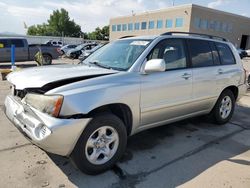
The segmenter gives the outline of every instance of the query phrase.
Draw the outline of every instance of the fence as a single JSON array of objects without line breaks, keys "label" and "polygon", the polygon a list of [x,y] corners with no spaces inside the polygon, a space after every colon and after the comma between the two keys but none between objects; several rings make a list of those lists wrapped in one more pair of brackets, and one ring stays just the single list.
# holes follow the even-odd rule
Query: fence
[{"label": "fence", "polygon": [[40,36],[22,35],[0,35],[0,37],[21,37],[26,38],[29,44],[43,44],[48,41],[50,40],[59,41],[63,42],[63,44],[79,44],[89,42],[101,42],[103,41],[90,40],[86,40],[82,38],[68,37],[64,37],[46,36]]}]

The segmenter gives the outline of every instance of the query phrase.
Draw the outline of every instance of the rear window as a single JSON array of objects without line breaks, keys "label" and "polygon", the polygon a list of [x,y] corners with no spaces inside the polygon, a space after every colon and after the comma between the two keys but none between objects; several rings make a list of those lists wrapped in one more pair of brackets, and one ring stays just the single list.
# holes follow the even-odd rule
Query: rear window
[{"label": "rear window", "polygon": [[23,40],[19,39],[11,39],[10,41],[11,45],[15,45],[15,47],[24,47]]},{"label": "rear window", "polygon": [[189,46],[190,54],[192,62],[192,66],[195,67],[201,67],[212,66],[213,64],[213,58],[212,54],[211,49],[208,42],[207,41],[199,40],[189,40],[188,42]]},{"label": "rear window", "polygon": [[224,65],[229,65],[234,64],[236,63],[233,55],[231,50],[230,49],[228,45],[221,43],[215,43],[216,46],[219,53],[220,58],[221,60],[221,64]]}]

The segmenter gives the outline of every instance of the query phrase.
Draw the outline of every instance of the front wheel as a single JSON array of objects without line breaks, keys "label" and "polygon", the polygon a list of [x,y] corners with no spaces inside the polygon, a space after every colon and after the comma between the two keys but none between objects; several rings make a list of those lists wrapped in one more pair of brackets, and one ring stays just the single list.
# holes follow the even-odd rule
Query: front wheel
[{"label": "front wheel", "polygon": [[235,100],[236,100],[234,95],[231,90],[227,90],[223,91],[216,103],[211,113],[211,115],[213,118],[215,122],[215,123],[220,124],[224,124],[228,122],[231,118],[233,114],[235,105]]},{"label": "front wheel", "polygon": [[98,174],[103,172],[111,168],[122,156],[125,150],[127,141],[127,135],[125,126],[121,120],[116,116],[112,114],[101,114],[103,115],[98,115],[93,118],[83,132],[79,139],[71,156],[77,167],[83,172],[87,174]]}]

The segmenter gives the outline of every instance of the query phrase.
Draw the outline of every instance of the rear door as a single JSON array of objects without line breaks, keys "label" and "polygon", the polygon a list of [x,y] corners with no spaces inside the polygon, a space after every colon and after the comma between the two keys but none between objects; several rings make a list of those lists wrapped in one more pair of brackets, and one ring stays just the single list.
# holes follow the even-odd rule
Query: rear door
[{"label": "rear door", "polygon": [[15,57],[16,61],[23,61],[28,60],[28,48],[26,44],[25,44],[23,39],[11,39],[10,42],[12,46],[12,44],[15,45]]},{"label": "rear door", "polygon": [[152,126],[155,124],[164,122],[164,121],[173,119],[177,117],[181,117],[192,113],[193,109],[189,106],[192,99],[192,70],[188,66],[188,60],[187,56],[186,51],[185,41],[181,39],[165,39],[157,44],[147,57],[147,60],[154,59],[164,59],[166,66],[166,72],[160,72],[150,73],[146,75],[141,75],[141,123],[142,126]]},{"label": "rear door", "polygon": [[236,63],[236,61],[232,52],[230,48],[227,44],[219,42],[216,42],[215,45],[218,51],[219,56],[220,58],[221,64],[218,68],[217,66],[217,82],[218,88],[220,92],[225,88],[231,85],[235,85],[237,81],[238,80],[239,80],[241,74],[241,70],[239,70],[239,66]]},{"label": "rear door", "polygon": [[9,62],[11,58],[10,57],[11,53],[10,49],[10,45],[8,39],[0,39],[0,62]]},{"label": "rear door", "polygon": [[193,97],[195,108],[197,112],[205,111],[211,108],[215,99],[218,95],[217,78],[217,70],[216,65],[219,65],[218,55],[214,54],[213,50],[215,50],[213,44],[206,40],[192,39],[188,39],[188,46],[190,54],[190,58],[192,63],[193,75]]}]

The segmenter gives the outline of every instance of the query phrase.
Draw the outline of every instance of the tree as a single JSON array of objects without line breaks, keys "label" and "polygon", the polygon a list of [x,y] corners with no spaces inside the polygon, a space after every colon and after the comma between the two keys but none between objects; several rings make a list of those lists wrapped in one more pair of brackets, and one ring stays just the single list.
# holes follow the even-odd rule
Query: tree
[{"label": "tree", "polygon": [[95,30],[96,31],[91,32],[87,34],[87,39],[94,40],[109,40],[109,26],[105,26],[102,28],[97,27]]},{"label": "tree", "polygon": [[59,36],[63,36],[78,37],[82,35],[81,27],[72,20],[71,21],[67,11],[66,10],[62,8],[63,9],[53,11],[53,12],[50,16],[48,23],[44,23],[40,25],[34,25],[29,27],[27,33],[29,35],[44,35]]}]

